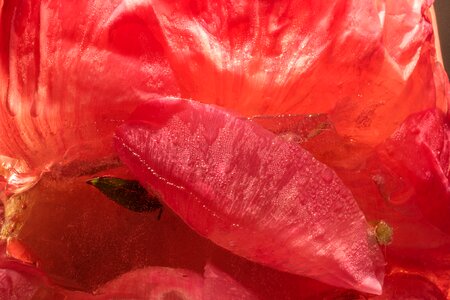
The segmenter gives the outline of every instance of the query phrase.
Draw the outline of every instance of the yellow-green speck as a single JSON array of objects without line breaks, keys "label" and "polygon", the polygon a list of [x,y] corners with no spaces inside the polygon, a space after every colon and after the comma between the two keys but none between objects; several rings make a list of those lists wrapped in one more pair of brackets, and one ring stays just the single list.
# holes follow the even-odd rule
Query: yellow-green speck
[{"label": "yellow-green speck", "polygon": [[381,220],[375,226],[375,233],[377,240],[380,245],[388,245],[392,242],[393,236],[393,228],[388,224],[385,221]]}]

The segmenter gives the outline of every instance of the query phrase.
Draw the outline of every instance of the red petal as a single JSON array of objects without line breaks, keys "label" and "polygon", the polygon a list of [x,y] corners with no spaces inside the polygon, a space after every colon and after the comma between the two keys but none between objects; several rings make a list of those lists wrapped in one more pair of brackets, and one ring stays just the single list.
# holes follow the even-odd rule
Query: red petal
[{"label": "red petal", "polygon": [[[322,3],[315,1],[298,1],[284,0],[275,2],[267,1],[178,1],[176,6],[169,1],[153,1],[154,9],[164,34],[166,50],[184,96],[234,109],[244,114],[259,114],[288,111],[295,112],[302,108],[313,112],[333,107],[334,100],[324,97],[318,102],[312,99],[301,101],[311,90],[314,80],[320,79],[317,73],[310,81],[307,74],[315,70],[315,65],[329,56],[333,40],[344,27],[348,6],[345,0]],[[364,53],[367,47],[361,43]]]},{"label": "red petal", "polygon": [[[450,233],[450,188],[450,131],[441,113],[436,110],[429,110],[424,112],[410,116],[394,134],[382,145],[378,148],[374,170],[380,170],[379,176],[383,176],[386,195],[391,203],[400,205],[407,201],[415,202],[427,220],[445,232]],[[388,182],[394,179],[394,183]]]},{"label": "red petal", "polygon": [[44,175],[35,186],[22,194],[11,197],[6,204],[6,218],[2,231],[3,236],[10,237],[9,254],[15,258],[34,263],[54,282],[62,286],[85,291],[93,291],[99,286],[126,272],[145,266],[162,266],[197,270],[201,272],[207,259],[211,243],[200,237],[183,223],[176,215],[169,210],[165,209],[160,220],[157,219],[157,212],[137,213],[123,208],[85,182],[93,176],[109,175],[125,178],[128,173],[121,168],[94,175],[75,177],[62,175],[56,178],[48,174]]},{"label": "red petal", "polygon": [[219,245],[239,255],[281,270],[311,277],[334,285],[348,287],[374,293],[380,293],[382,275],[378,273],[382,259],[378,248],[369,246],[366,221],[350,193],[331,169],[315,160],[310,154],[295,144],[286,142],[253,123],[240,119],[215,107],[202,105],[198,103],[172,99],[152,100],[138,109],[129,123],[120,127],[116,135],[116,147],[122,160],[145,185],[150,185],[179,216],[199,233],[209,238]]},{"label": "red petal", "polygon": [[176,94],[178,90],[160,44],[160,33],[153,10],[149,6],[118,1],[98,2],[87,1],[63,2],[50,0],[34,1],[12,0],[2,4],[0,39],[1,43],[0,68],[0,131],[3,139],[0,145],[0,154],[25,160],[31,168],[40,167],[62,159],[63,154],[68,161],[74,156],[84,160],[110,153],[110,139],[113,129],[141,102],[151,93]]},{"label": "red petal", "polygon": [[397,272],[386,277],[385,290],[382,296],[376,297],[373,299],[380,300],[389,300],[396,299],[400,300],[415,299],[427,299],[444,300],[449,298],[434,284],[427,279],[419,275],[409,274],[406,272]]},{"label": "red petal", "polygon": [[[30,1],[15,0],[7,2],[2,8],[0,71],[0,131],[7,142],[0,145],[0,154],[25,160],[33,168],[59,160],[68,151],[66,159],[86,159],[109,153],[109,139],[111,131],[138,103],[153,93],[176,95],[178,82],[185,97],[226,106],[244,114],[329,112],[339,133],[350,136],[357,141],[373,145],[383,140],[411,113],[438,105],[445,113],[448,100],[448,91],[443,93],[448,81],[442,68],[435,60],[428,10],[431,1],[419,0],[405,2],[389,1],[354,1],[339,0],[322,4],[315,1],[282,0],[275,3],[260,1],[180,1],[175,5],[169,1],[96,3],[92,5],[85,1],[61,5],[58,0]],[[75,10],[77,14],[76,23],[71,16]]]},{"label": "red petal", "polygon": [[159,0],[152,3],[164,36],[164,44],[167,55],[179,83],[183,97],[220,105],[237,111],[245,115],[292,113],[330,113],[339,133],[348,135],[358,141],[374,145],[388,137],[398,125],[410,114],[437,105],[446,111],[446,101],[439,89],[441,84],[439,75],[435,80],[433,72],[437,68],[432,38],[432,27],[427,13],[430,1],[421,0],[407,1],[349,1],[341,0],[324,2],[283,0],[274,2],[268,1],[207,1],[183,0],[174,5],[168,0]]},{"label": "red petal", "polygon": [[225,300],[241,299],[242,300],[255,300],[259,299],[259,298],[227,274],[214,266],[208,263],[205,267],[205,272],[204,274],[205,280],[203,298],[205,300],[212,300],[217,299],[218,295],[220,295],[220,299]]},{"label": "red petal", "polygon": [[203,278],[197,274],[187,270],[156,267],[137,270],[124,274],[101,287],[95,294],[108,296],[104,299],[118,298],[137,299],[178,299],[195,300],[202,299],[203,289]]},{"label": "red petal", "polygon": [[[312,279],[283,272],[251,262],[246,259],[236,256],[225,250],[218,248],[212,254],[210,260],[205,269],[210,269],[209,276],[205,271],[205,293],[208,292],[208,285],[216,286],[220,289],[226,283],[234,287],[249,297],[256,297],[260,300],[268,300],[277,299],[296,300],[305,299],[303,300],[322,299],[323,294],[336,290],[343,291],[341,289],[322,283]],[[211,273],[219,276],[212,278]],[[209,282],[207,281],[214,279],[214,281]]]}]

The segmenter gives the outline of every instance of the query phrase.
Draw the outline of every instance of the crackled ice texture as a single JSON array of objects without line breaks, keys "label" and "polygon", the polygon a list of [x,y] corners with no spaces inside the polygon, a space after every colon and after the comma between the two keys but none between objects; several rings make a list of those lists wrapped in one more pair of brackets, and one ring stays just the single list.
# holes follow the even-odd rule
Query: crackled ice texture
[{"label": "crackled ice texture", "polygon": [[329,113],[339,133],[351,136],[358,141],[373,145],[383,140],[411,113],[437,106],[446,112],[445,87],[448,83],[441,65],[435,62],[432,29],[428,12],[430,0],[396,1],[348,0],[320,1],[306,0],[254,1],[204,0],[111,1],[12,0],[1,2],[0,61],[0,155],[22,160],[35,174],[54,161],[89,160],[109,153],[111,132],[138,104],[153,94],[179,96],[220,105],[246,115],[292,113]]},{"label": "crackled ice texture", "polygon": [[381,293],[383,260],[380,251],[368,235],[368,226],[364,217],[350,193],[333,171],[313,158],[309,153],[294,143],[289,143],[263,128],[214,106],[172,98],[153,100],[138,108],[130,120],[116,131],[115,145],[121,159],[140,180],[144,186],[148,186],[161,196],[164,202],[198,233],[236,254],[280,270],[311,277],[335,285],[373,293]]}]

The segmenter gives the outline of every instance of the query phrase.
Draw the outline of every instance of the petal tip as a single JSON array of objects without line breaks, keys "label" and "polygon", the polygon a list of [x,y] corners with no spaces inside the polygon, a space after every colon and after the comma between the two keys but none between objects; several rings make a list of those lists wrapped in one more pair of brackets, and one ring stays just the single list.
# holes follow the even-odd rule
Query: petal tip
[{"label": "petal tip", "polygon": [[373,294],[380,295],[382,294],[382,285],[380,281],[377,278],[373,277],[366,277],[361,283],[359,287],[358,288],[359,290],[364,292]]}]

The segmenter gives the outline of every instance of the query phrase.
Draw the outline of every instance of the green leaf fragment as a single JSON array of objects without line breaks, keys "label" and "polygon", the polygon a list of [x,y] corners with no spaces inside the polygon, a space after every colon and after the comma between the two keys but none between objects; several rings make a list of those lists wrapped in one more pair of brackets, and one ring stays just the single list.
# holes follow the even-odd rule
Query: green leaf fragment
[{"label": "green leaf fragment", "polygon": [[105,176],[101,177],[98,177],[88,180],[87,183],[95,187],[106,196],[118,204],[130,210],[137,212],[151,212],[159,209],[160,211],[158,218],[159,220],[162,210],[162,205],[156,196],[150,195],[144,187],[136,180],[128,180],[114,177]]},{"label": "green leaf fragment", "polygon": [[392,242],[393,236],[393,228],[388,224],[385,221],[381,220],[375,226],[375,233],[377,240],[380,245],[388,245]]}]

